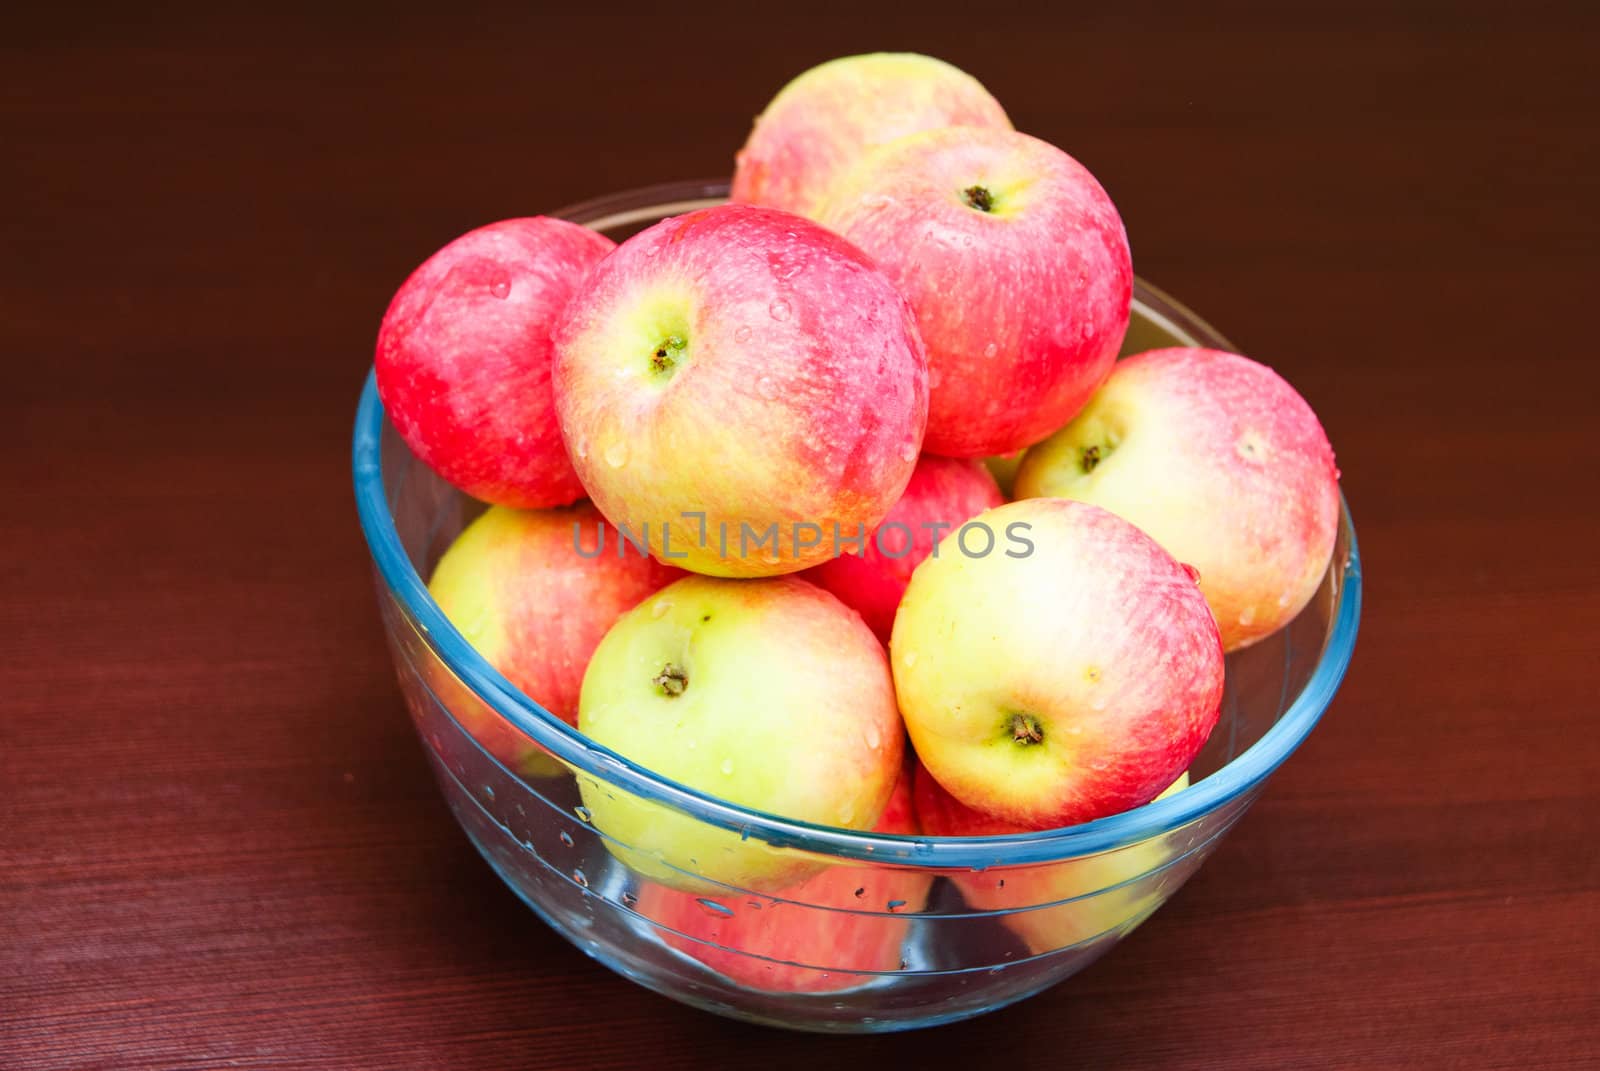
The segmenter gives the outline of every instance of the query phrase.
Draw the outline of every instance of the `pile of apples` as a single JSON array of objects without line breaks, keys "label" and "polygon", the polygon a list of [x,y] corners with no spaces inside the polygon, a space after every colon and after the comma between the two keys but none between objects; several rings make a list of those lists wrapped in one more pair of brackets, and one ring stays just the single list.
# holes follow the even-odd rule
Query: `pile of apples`
[{"label": "pile of apples", "polygon": [[[386,412],[416,455],[459,489],[490,504],[440,560],[429,588],[452,623],[512,684],[590,738],[673,780],[755,810],[845,829],[956,836],[1054,828],[1121,812],[1176,789],[1219,717],[1225,654],[1284,627],[1312,597],[1332,556],[1339,505],[1333,450],[1309,405],[1273,371],[1238,354],[1172,348],[1116,359],[1129,322],[1133,275],[1125,227],[1104,188],[1066,152],[1020,132],[976,79],[928,56],[880,54],[837,59],[802,74],[772,100],[737,157],[731,203],[664,220],[618,245],[578,224],[542,217],[495,222],[448,243],[405,280],[383,319],[375,361]],[[657,913],[720,884],[861,908],[863,874],[775,851],[586,780],[582,799],[610,849],[653,884]],[[503,760],[532,770],[550,759],[492,717],[468,727]],[[869,899],[917,907],[927,879],[880,871]],[[797,935],[772,930],[765,951],[775,959]],[[721,944],[739,922],[713,919]]]}]

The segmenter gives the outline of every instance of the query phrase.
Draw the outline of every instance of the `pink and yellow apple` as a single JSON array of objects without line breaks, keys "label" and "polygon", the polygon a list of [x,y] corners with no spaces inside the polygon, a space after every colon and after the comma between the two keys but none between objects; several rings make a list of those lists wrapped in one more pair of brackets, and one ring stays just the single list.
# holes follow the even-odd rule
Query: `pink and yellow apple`
[{"label": "pink and yellow apple", "polygon": [[860,554],[853,549],[816,567],[806,575],[859,613],[881,641],[888,643],[896,611],[915,566],[934,552],[939,538],[985,510],[1004,503],[993,478],[980,462],[969,459],[953,459],[924,455],[919,460],[904,493],[881,524],[864,539]]},{"label": "pink and yellow apple", "polygon": [[[979,911],[1006,912],[1000,920],[1022,938],[1031,953],[1041,954],[1091,941],[1107,933],[1125,934],[1164,901],[1176,883],[1194,866],[1176,858],[1181,853],[1160,836],[1117,849],[1074,860],[951,875],[967,903]],[[922,832],[935,836],[1001,836],[1029,832],[1029,828],[993,818],[965,806],[944,790],[923,767],[915,775],[915,809]],[[1156,798],[1168,798],[1189,786],[1187,771]]]},{"label": "pink and yellow apple", "polygon": [[[900,968],[911,921],[886,916],[923,910],[933,878],[926,870],[844,865],[831,867],[782,892],[781,899],[760,902],[731,897],[712,901],[650,882],[640,891],[636,911],[663,927],[662,940],[740,985],[773,992],[829,992],[856,987],[874,980],[868,972],[889,972]],[[916,834],[909,770],[901,775],[874,831],[889,834]]]},{"label": "pink and yellow apple", "polygon": [[472,231],[445,245],[412,273],[393,298],[380,327],[375,361],[377,386],[389,418],[417,457],[454,486],[485,502],[520,508],[562,506],[585,496],[563,446],[555,420],[551,381],[551,329],[578,282],[615,246],[609,239],[576,224],[546,217],[507,219]]},{"label": "pink and yellow apple", "polygon": [[1145,352],[1123,360],[1091,403],[1071,423],[1027,453],[1016,479],[1017,497],[1056,496],[1094,503],[1138,525],[1174,556],[1199,570],[1201,588],[1218,620],[1225,650],[1235,650],[1265,637],[1291,621],[1313,596],[1326,571],[1335,541],[1339,512],[1338,472],[1329,440],[1308,403],[1273,370],[1242,356],[1205,349],[1177,348]]},{"label": "pink and yellow apple", "polygon": [[809,69],[785,86],[757,119],[746,143],[737,156],[731,194],[734,201],[768,206],[813,216],[831,185],[868,150],[907,134],[952,126],[1012,128],[1003,109],[975,78],[940,60],[912,53],[879,53],[839,58]]},{"label": "pink and yellow apple", "polygon": [[[523,511],[493,506],[465,528],[441,558],[428,585],[431,595],[464,638],[514,686],[561,720],[576,726],[581,683],[591,654],[618,617],[682,573],[626,548],[589,502],[563,508]],[[543,773],[552,768],[538,747],[481,701],[460,695],[448,705],[452,713],[498,760],[526,772]]]},{"label": "pink and yellow apple", "polygon": [[982,557],[962,551],[955,536],[916,569],[896,618],[890,648],[900,708],[919,758],[938,782],[967,806],[1022,827],[1047,828],[1075,824],[1143,805],[1172,783],[1193,759],[1218,719],[1223,688],[1223,657],[1216,624],[1191,574],[1137,527],[1098,507],[1061,499],[1032,499],[989,510],[972,521],[1013,540]]},{"label": "pink and yellow apple", "polygon": [[[579,729],[596,742],[669,779],[756,811],[847,829],[870,829],[879,819],[902,767],[903,735],[884,649],[854,612],[817,586],[795,576],[743,581],[688,576],[668,586],[621,618],[602,640],[589,665],[580,700]],[[684,891],[702,891],[719,882],[747,889],[778,890],[819,869],[815,858],[768,845],[581,776],[579,790],[609,850],[638,873]]]},{"label": "pink and yellow apple", "polygon": [[1112,200],[1088,170],[1056,147],[1016,131],[954,127],[903,137],[868,154],[837,184],[817,218],[867,252],[911,301],[928,352],[930,407],[924,450],[956,458],[1011,453],[1044,439],[1077,413],[1110,371],[1129,322],[1133,275],[1126,233]]},{"label": "pink and yellow apple", "polygon": [[605,516],[647,541],[662,560],[705,574],[750,577],[793,572],[830,557],[834,534],[877,524],[903,492],[919,453],[927,412],[927,374],[922,345],[907,303],[863,253],[835,235],[790,213],[741,205],[724,205],[665,220],[628,240],[598,267],[568,307],[557,333],[556,402],[563,435],[582,481]]}]

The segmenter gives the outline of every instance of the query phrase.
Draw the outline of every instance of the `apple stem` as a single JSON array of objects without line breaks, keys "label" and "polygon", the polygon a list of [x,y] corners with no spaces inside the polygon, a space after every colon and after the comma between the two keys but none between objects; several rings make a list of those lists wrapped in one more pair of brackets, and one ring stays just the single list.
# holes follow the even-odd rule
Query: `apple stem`
[{"label": "apple stem", "polygon": [[1042,743],[1044,735],[1042,728],[1037,718],[1028,714],[1017,713],[1013,715],[1010,725],[1011,732],[1016,743],[1020,745],[1033,745]]},{"label": "apple stem", "polygon": [[987,213],[993,211],[993,195],[987,188],[981,185],[973,185],[962,191],[963,200],[970,208]]},{"label": "apple stem", "polygon": [[1082,469],[1085,474],[1092,473],[1102,459],[1101,448],[1097,445],[1091,445],[1083,449],[1081,464]]},{"label": "apple stem", "polygon": [[680,696],[686,690],[688,679],[684,670],[670,662],[665,664],[660,674],[651,680],[663,696],[672,697]]},{"label": "apple stem", "polygon": [[686,345],[685,339],[677,335],[670,335],[660,343],[650,358],[650,364],[653,371],[659,373],[668,371],[675,365],[677,357],[681,354]]}]

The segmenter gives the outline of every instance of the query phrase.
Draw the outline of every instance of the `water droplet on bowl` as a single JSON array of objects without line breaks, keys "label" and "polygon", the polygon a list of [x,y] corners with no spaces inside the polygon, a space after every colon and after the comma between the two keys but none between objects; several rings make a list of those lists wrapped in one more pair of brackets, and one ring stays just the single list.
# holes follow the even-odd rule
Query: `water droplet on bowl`
[{"label": "water droplet on bowl", "polygon": [[587,823],[592,820],[592,813],[587,807],[580,805],[574,808],[575,815],[583,822]]},{"label": "water droplet on bowl", "polygon": [[630,892],[623,892],[620,897],[620,901],[625,906],[632,907],[638,904],[638,897],[634,894]]},{"label": "water droplet on bowl", "polygon": [[495,792],[492,786],[486,784],[483,787],[483,793],[486,799],[491,801],[495,799]]},{"label": "water droplet on bowl", "polygon": [[906,906],[907,901],[896,899],[887,902],[887,907],[890,912],[897,912]]},{"label": "water droplet on bowl", "polygon": [[704,898],[696,898],[696,904],[708,914],[718,917],[730,918],[734,915],[734,910],[715,900]]},{"label": "water droplet on bowl", "polygon": [[604,459],[611,468],[621,468],[627,463],[629,452],[627,444],[619,439],[607,447],[604,453]]},{"label": "water droplet on bowl", "polygon": [[791,308],[787,301],[779,299],[772,302],[768,307],[769,314],[775,321],[782,322],[786,321],[790,318],[791,312]]},{"label": "water droplet on bowl", "polygon": [[581,887],[587,889],[588,887],[588,880],[582,869],[575,869],[572,873],[573,880]]},{"label": "water droplet on bowl", "polygon": [[574,840],[570,833],[569,833],[564,830],[559,833],[559,840],[566,846],[571,847],[574,845]]}]

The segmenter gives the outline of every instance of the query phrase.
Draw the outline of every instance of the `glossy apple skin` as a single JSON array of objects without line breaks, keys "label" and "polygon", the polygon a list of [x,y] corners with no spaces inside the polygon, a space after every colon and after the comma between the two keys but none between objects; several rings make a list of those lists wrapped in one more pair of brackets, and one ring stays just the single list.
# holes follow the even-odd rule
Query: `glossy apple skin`
[{"label": "glossy apple skin", "polygon": [[[1217,618],[1226,650],[1235,650],[1262,639],[1294,619],[1318,588],[1332,555],[1339,517],[1338,471],[1330,442],[1309,404],[1273,370],[1242,356],[1207,349],[1173,348],[1146,352],[1123,359],[1089,406],[1057,434],[1027,452],[1016,481],[1017,497],[1054,496],[1092,502],[1137,524],[1177,558],[1199,570],[1201,588]],[[1086,465],[1086,449],[1099,459]]]},{"label": "glossy apple skin", "polygon": [[[606,522],[591,503],[582,502],[569,507],[526,511],[493,506],[464,529],[437,564],[429,584],[430,594],[463,637],[514,686],[567,724],[577,724],[580,689],[589,659],[605,634],[621,615],[683,573],[629,550],[619,557],[615,530],[607,531],[601,548],[599,530]],[[516,768],[544,774],[549,766],[538,747],[485,705],[475,699],[451,704],[451,711],[496,758]]]},{"label": "glossy apple skin", "polygon": [[895,620],[890,650],[900,707],[918,756],[940,783],[967,806],[1031,829],[1068,826],[1148,803],[1188,767],[1218,719],[1225,669],[1217,627],[1190,573],[1135,526],[1096,506],[1060,499],[1034,499],[1001,506],[975,518],[1000,535],[1023,523],[1034,551],[1021,558],[1013,548],[974,558],[949,545],[917,567]]},{"label": "glossy apple skin", "polygon": [[582,277],[615,247],[609,239],[576,224],[546,217],[509,219],[471,231],[441,248],[411,274],[391,301],[380,328],[375,359],[377,386],[388,416],[416,456],[454,486],[485,502],[519,508],[538,508],[570,504],[585,494],[559,437],[551,383],[552,327]]},{"label": "glossy apple skin", "polygon": [[994,480],[982,463],[971,459],[953,459],[924,455],[918,462],[905,491],[878,528],[868,536],[863,553],[847,553],[826,561],[806,574],[859,614],[884,644],[889,641],[895,613],[915,567],[935,550],[938,537],[954,530],[974,516],[1005,501]]},{"label": "glossy apple skin", "polygon": [[[734,912],[729,916],[705,905],[700,897],[650,882],[641,889],[636,911],[663,927],[662,940],[740,985],[773,992],[829,992],[856,987],[874,980],[855,972],[889,972],[899,969],[911,921],[885,916],[922,911],[933,879],[926,871],[887,867],[832,866],[766,900],[713,896],[713,901]],[[909,769],[898,779],[875,832],[911,836],[919,832],[913,812]]]},{"label": "glossy apple skin", "polygon": [[[906,487],[920,449],[927,412],[926,363],[911,311],[897,291],[859,250],[824,229],[788,213],[742,205],[724,205],[665,220],[630,239],[600,265],[567,309],[557,333],[556,402],[563,434],[579,475],[605,516],[632,532],[649,531],[652,551],[676,565],[713,576],[762,576],[796,571],[831,556],[833,526],[847,535],[878,524]],[[761,547],[752,540],[769,531],[773,540]]]},{"label": "glossy apple skin", "polygon": [[[1106,192],[1087,170],[1058,148],[1019,132],[991,129],[945,129],[905,137],[868,154],[839,184],[818,216],[821,221],[864,249],[911,301],[927,349],[930,381],[930,412],[924,450],[944,456],[977,457],[1009,453],[1042,440],[1073,417],[1109,373],[1129,324],[1133,275],[1127,238],[1120,216]],[[978,186],[990,196],[989,211],[969,204],[965,192]]]},{"label": "glossy apple skin", "polygon": [[[856,614],[827,592],[798,577],[737,581],[691,576],[673,583],[622,617],[601,642],[584,677],[578,728],[595,741],[670,779],[748,808],[837,828],[869,829],[878,821],[901,768],[904,739],[884,649]],[[815,858],[780,850],[582,777],[579,791],[610,851],[640,874],[685,891],[701,891],[720,881],[743,889],[778,890],[819,869]],[[662,681],[671,674],[681,678],[675,695]]]},{"label": "glossy apple skin", "polygon": [[951,126],[1012,128],[1004,110],[976,79],[943,61],[912,53],[878,53],[839,58],[811,68],[785,86],[757,119],[748,140],[737,155],[730,197],[736,202],[760,204],[812,217],[833,183],[868,150],[908,134]]},{"label": "glossy apple skin", "polygon": [[[1163,902],[1172,884],[1198,865],[1199,859],[1177,859],[1181,852],[1161,836],[1093,856],[1063,862],[950,875],[970,907],[982,911],[1008,912],[1000,920],[1023,940],[1032,954],[1043,954],[1089,941],[1108,933],[1126,934]],[[935,836],[1002,836],[1028,832],[1031,828],[1009,823],[968,808],[942,788],[920,765],[915,774],[915,813],[923,832]],[[1190,777],[1186,771],[1156,798],[1165,799],[1188,787]],[[1156,879],[1144,877],[1155,871]]]}]

